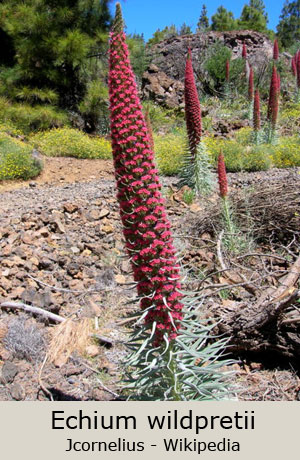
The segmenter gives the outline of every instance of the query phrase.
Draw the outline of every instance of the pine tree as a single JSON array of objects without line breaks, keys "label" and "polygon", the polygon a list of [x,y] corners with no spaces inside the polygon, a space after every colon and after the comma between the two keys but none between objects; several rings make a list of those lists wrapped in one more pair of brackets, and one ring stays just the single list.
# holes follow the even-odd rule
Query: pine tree
[{"label": "pine tree", "polygon": [[260,0],[250,0],[249,4],[244,6],[241,15],[240,19],[238,21],[239,27],[242,29],[248,29],[257,31],[262,33],[267,31],[267,24],[268,20],[267,15],[265,12],[265,8],[264,3]]},{"label": "pine tree", "polygon": [[206,31],[209,27],[209,19],[207,15],[207,8],[205,4],[203,4],[199,20],[197,24],[197,32],[202,32]]},{"label": "pine tree", "polygon": [[56,91],[59,95],[61,104],[70,108],[75,108],[84,95],[89,77],[90,61],[89,56],[99,52],[99,48],[105,44],[111,18],[109,11],[109,0],[61,0],[57,3],[53,0],[4,0],[0,6],[1,24],[3,29],[12,40],[15,51],[17,84],[32,87],[42,88],[46,87]]},{"label": "pine tree", "polygon": [[179,31],[179,35],[181,36],[185,35],[189,35],[192,34],[192,30],[190,26],[185,23],[183,23]]},{"label": "pine tree", "polygon": [[266,11],[265,10],[265,5],[263,1],[264,0],[250,0],[249,3],[249,5],[250,7],[255,9],[261,13],[264,17],[267,23],[268,23],[268,15]]},{"label": "pine tree", "polygon": [[178,35],[178,32],[176,27],[173,23],[171,26],[166,26],[163,30],[157,29],[154,33],[152,37],[148,40],[147,44],[151,46],[156,44],[170,37]]},{"label": "pine tree", "polygon": [[233,13],[222,6],[220,6],[217,10],[215,14],[211,17],[212,22],[211,26],[212,30],[217,31],[224,31],[233,30],[236,28],[237,24],[236,20],[234,18]]},{"label": "pine tree", "polygon": [[298,40],[300,40],[300,0],[292,1],[287,0],[284,5],[280,17],[280,21],[277,27],[277,31],[278,37],[280,41],[284,47],[288,47]]}]

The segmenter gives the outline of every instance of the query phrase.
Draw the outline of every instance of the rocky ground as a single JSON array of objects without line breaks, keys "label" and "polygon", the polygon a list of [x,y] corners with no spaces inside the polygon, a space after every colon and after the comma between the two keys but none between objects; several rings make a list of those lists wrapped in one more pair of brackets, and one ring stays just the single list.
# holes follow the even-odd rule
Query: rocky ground
[{"label": "rocky ground", "polygon": [[[115,198],[111,161],[79,160],[64,158],[48,158],[43,174],[34,181],[0,184],[0,207],[1,211],[0,232],[0,302],[18,302],[39,307],[64,318],[72,318],[74,324],[87,320],[93,327],[94,338],[81,345],[81,355],[75,351],[68,360],[61,347],[61,354],[50,360],[49,349],[58,328],[51,320],[45,320],[39,315],[33,317],[25,312],[2,308],[0,312],[0,400],[46,400],[50,398],[68,400],[97,400],[114,399],[118,397],[119,364],[125,352],[122,343],[126,329],[126,315],[131,311],[127,301],[134,299],[135,293],[130,287],[131,280],[129,263],[123,255],[123,244],[117,204]],[[291,367],[266,369],[262,363],[245,361],[236,366],[237,380],[242,387],[241,400],[292,400],[298,398],[299,380],[296,372]],[[176,180],[167,178],[164,182],[164,192],[177,246],[191,263],[204,258],[209,265],[213,256],[209,250],[195,249],[188,239],[189,224],[205,204],[200,202],[187,205],[178,194],[171,192]],[[230,175],[231,192],[244,186],[256,184],[275,177],[285,181],[292,175],[299,175],[299,171],[286,171],[275,170],[267,173],[242,174]]]}]

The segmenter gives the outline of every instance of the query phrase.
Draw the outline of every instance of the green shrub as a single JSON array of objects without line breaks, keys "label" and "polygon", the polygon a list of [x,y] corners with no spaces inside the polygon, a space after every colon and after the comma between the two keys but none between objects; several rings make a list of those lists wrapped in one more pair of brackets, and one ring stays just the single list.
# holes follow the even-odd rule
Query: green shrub
[{"label": "green shrub", "polygon": [[167,109],[160,106],[150,101],[143,102],[144,109],[148,111],[150,118],[151,124],[153,131],[161,131],[169,133],[176,132],[184,127],[185,123],[183,113],[174,109]]},{"label": "green shrub", "polygon": [[32,148],[27,144],[19,140],[13,138],[2,132],[0,134],[0,180],[13,179],[21,178],[26,180],[34,177],[38,175],[42,168],[42,163],[32,156]]},{"label": "green shrub", "polygon": [[21,130],[24,134],[28,134],[33,131],[37,131],[50,129],[56,127],[64,126],[69,124],[67,113],[52,106],[45,105],[43,106],[37,105],[33,107],[27,104],[10,103],[6,98],[0,97],[0,122],[6,123],[11,122],[17,129]]},{"label": "green shrub", "polygon": [[226,61],[231,59],[231,50],[220,42],[217,42],[209,48],[209,54],[204,64],[204,67],[208,74],[212,88],[215,88],[218,92],[222,87],[225,81],[226,65]]},{"label": "green shrub", "polygon": [[20,88],[15,88],[15,99],[26,102],[32,104],[37,104],[35,103],[44,104],[42,103],[54,104],[54,105],[58,103],[58,94],[54,91],[48,88],[42,88],[44,89],[36,88],[31,88],[27,86],[24,86]]},{"label": "green shrub", "polygon": [[85,126],[88,132],[92,132],[96,131],[101,134],[105,134],[109,132],[109,126],[108,95],[108,89],[103,83],[100,79],[92,81],[88,84],[86,93],[83,99],[79,105],[79,109],[85,120]]},{"label": "green shrub", "polygon": [[154,135],[155,152],[155,156],[158,167],[161,174],[168,176],[176,175],[180,170],[183,164],[186,147],[186,141],[184,135],[167,134],[162,136]]},{"label": "green shrub", "polygon": [[78,130],[70,128],[58,128],[45,132],[31,136],[30,141],[33,146],[46,156],[60,156],[82,158],[100,158],[104,159],[111,158],[111,146],[109,141],[103,138],[96,137],[92,137]]}]

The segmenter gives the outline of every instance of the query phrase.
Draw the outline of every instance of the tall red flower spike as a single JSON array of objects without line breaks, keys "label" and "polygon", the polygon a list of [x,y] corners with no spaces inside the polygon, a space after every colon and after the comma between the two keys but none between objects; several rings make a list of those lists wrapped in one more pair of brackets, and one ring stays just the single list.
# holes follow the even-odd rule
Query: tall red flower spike
[{"label": "tall red flower spike", "polygon": [[163,335],[167,332],[169,340],[176,338],[178,322],[182,319],[182,308],[179,279],[179,267],[176,261],[170,225],[166,215],[163,198],[160,191],[161,187],[154,163],[154,156],[150,146],[149,139],[136,84],[135,77],[130,64],[128,51],[123,30],[123,20],[120,4],[117,3],[115,20],[110,37],[109,84],[112,146],[119,205],[127,251],[130,258],[142,310],[149,309],[145,319],[146,323],[151,324],[156,323],[155,341],[158,346],[163,339]]},{"label": "tall red flower spike", "polygon": [[260,96],[258,88],[257,90],[256,88],[254,97],[253,116],[253,123],[254,129],[255,131],[259,131],[261,127],[260,110]]},{"label": "tall red flower spike", "polygon": [[291,67],[293,75],[296,77],[297,75],[297,70],[296,57],[295,55],[292,59],[291,63]]},{"label": "tall red flower spike", "polygon": [[243,43],[242,52],[242,56],[245,60],[247,57],[247,50],[246,45],[247,44]]},{"label": "tall red flower spike", "polygon": [[248,84],[248,100],[251,102],[253,100],[254,90],[254,72],[252,67],[250,67],[249,79]]},{"label": "tall red flower spike", "polygon": [[279,58],[279,52],[278,43],[277,39],[275,39],[273,47],[273,59],[276,60]]},{"label": "tall red flower spike", "polygon": [[186,62],[185,75],[185,110],[186,124],[189,141],[190,152],[192,156],[196,156],[197,148],[198,144],[200,143],[202,131],[202,127],[201,108],[200,104],[193,71],[191,50],[189,48]]},{"label": "tall red flower spike", "polygon": [[275,66],[273,66],[270,88],[269,94],[268,109],[267,117],[269,121],[271,121],[273,128],[275,127],[277,119],[278,111],[278,82],[277,71]]},{"label": "tall red flower spike", "polygon": [[230,63],[228,59],[226,61],[225,76],[226,81],[229,82],[230,78]]},{"label": "tall red flower spike", "polygon": [[220,195],[223,199],[227,196],[228,192],[228,186],[226,170],[224,157],[222,153],[220,152],[218,159],[218,164],[217,168],[218,178],[219,187]]}]

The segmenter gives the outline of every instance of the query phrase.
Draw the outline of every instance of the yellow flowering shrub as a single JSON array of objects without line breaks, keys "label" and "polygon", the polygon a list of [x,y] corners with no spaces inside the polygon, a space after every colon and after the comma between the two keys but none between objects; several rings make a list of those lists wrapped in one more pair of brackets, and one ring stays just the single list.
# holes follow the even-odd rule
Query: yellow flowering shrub
[{"label": "yellow flowering shrub", "polygon": [[32,148],[27,144],[21,141],[11,137],[7,134],[3,132],[0,132],[0,180],[15,179],[19,178],[28,179],[38,175],[42,168],[42,164],[32,156]]},{"label": "yellow flowering shrub", "polygon": [[186,143],[184,135],[172,134],[167,134],[165,135],[154,135],[155,153],[155,158],[160,174],[168,176],[175,175],[179,172],[183,162],[184,155],[186,148]]},{"label": "yellow flowering shrub", "polygon": [[0,133],[5,133],[13,137],[23,136],[21,135],[23,135],[22,131],[16,128],[12,123],[8,121],[9,122],[2,123],[4,122],[0,122]]},{"label": "yellow flowering shrub", "polygon": [[[224,154],[227,170],[231,172],[242,171],[257,171],[269,169],[271,167],[277,167],[282,168],[287,167],[300,166],[300,136],[281,137],[275,145],[265,144],[253,145],[251,141],[252,132],[252,128],[243,128],[238,131],[233,139],[227,139],[209,136],[202,139],[211,158],[212,165],[216,167],[218,156],[221,150]],[[186,139],[183,133],[179,131],[178,134],[154,135],[155,147],[155,156],[159,171],[164,175],[174,175],[178,174],[181,168],[186,147]]]},{"label": "yellow flowering shrub", "polygon": [[[213,163],[215,166],[219,153],[222,151],[225,157],[226,169],[231,172],[242,171],[242,170],[251,172],[252,171],[267,170],[271,165],[271,161],[272,147],[268,145],[261,145],[257,146],[253,145],[244,145],[236,140],[230,140],[218,138],[208,137],[204,139],[204,142],[208,152],[212,157]],[[243,132],[244,137],[243,142],[247,137],[249,132]]]},{"label": "yellow flowering shrub", "polygon": [[293,136],[280,138],[278,144],[274,146],[274,151],[272,155],[272,161],[275,167],[284,168],[296,166],[300,166],[300,136]]},{"label": "yellow flowering shrub", "polygon": [[111,145],[109,141],[103,138],[97,137],[92,137],[78,130],[70,128],[59,128],[36,134],[30,137],[30,143],[43,154],[47,156],[59,156],[96,159],[97,158],[106,159],[111,158]]},{"label": "yellow flowering shrub", "polygon": [[282,111],[280,111],[279,124],[283,127],[289,126],[288,127],[289,129],[294,131],[295,133],[300,127],[300,103],[291,103],[291,102],[286,105]]},{"label": "yellow flowering shrub", "polygon": [[251,144],[252,142],[251,138],[253,130],[249,127],[244,127],[246,128],[242,128],[237,131],[234,137],[236,141],[240,144],[245,146]]}]

